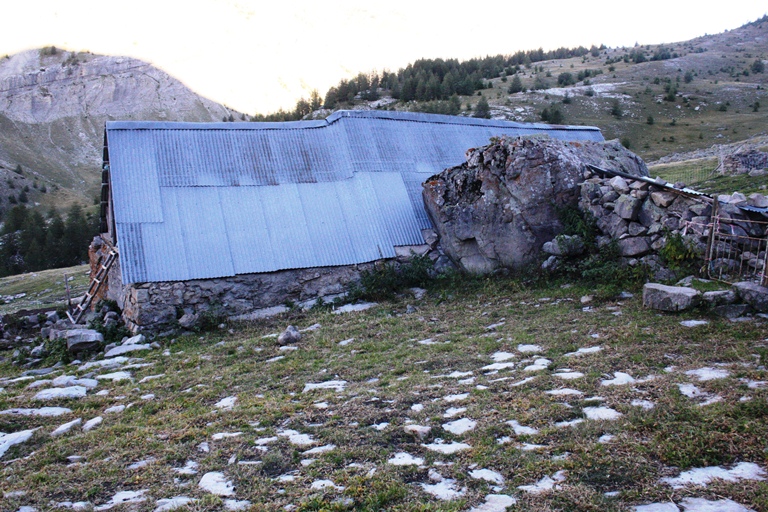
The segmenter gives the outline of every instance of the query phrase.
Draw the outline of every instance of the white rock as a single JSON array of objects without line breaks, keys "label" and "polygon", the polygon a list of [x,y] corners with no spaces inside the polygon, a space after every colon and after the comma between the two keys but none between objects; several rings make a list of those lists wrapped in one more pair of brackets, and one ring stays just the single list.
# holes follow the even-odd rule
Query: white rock
[{"label": "white rock", "polygon": [[210,447],[208,442],[201,442],[197,447],[198,452],[203,453],[209,453],[210,451]]},{"label": "white rock", "polygon": [[579,396],[584,394],[581,391],[569,388],[565,388],[561,389],[557,389],[544,392],[549,395],[556,396]]},{"label": "white rock", "polygon": [[156,500],[157,507],[155,508],[154,512],[165,512],[175,510],[197,501],[197,500],[189,497],[183,496],[178,496],[176,497]]},{"label": "white rock", "polygon": [[584,422],[584,418],[579,418],[572,420],[568,421],[564,421],[555,423],[556,428],[562,428],[574,426]]},{"label": "white rock", "polygon": [[294,445],[301,446],[310,446],[317,443],[310,435],[306,434],[302,434],[297,431],[293,430],[285,430],[277,432],[277,435],[281,437],[287,437],[290,443]]},{"label": "white rock", "polygon": [[83,371],[92,368],[96,367],[109,368],[115,368],[124,364],[128,362],[128,358],[123,356],[113,358],[100,360],[100,361],[89,362],[84,364],[79,367],[79,370]]},{"label": "white rock", "polygon": [[631,405],[634,406],[641,407],[645,410],[650,410],[654,408],[655,407],[655,403],[651,401],[645,400],[635,399],[631,401]]},{"label": "white rock", "polygon": [[673,503],[667,502],[665,503],[655,503],[644,505],[636,506],[634,510],[637,512],[680,512],[678,507]]},{"label": "white rock", "polygon": [[214,406],[219,409],[226,410],[231,410],[234,406],[237,400],[237,396],[229,396],[217,402]]},{"label": "white rock", "polygon": [[753,510],[739,504],[729,499],[723,499],[715,501],[711,501],[703,498],[685,498],[679,503],[683,508],[683,512],[754,512]]},{"label": "white rock", "polygon": [[69,422],[62,425],[57,428],[51,433],[51,437],[56,437],[64,434],[68,432],[73,428],[81,424],[82,422],[82,417],[77,419]]},{"label": "white rock", "polygon": [[420,412],[424,409],[424,405],[422,404],[413,404],[410,409],[415,412]]},{"label": "white rock", "polygon": [[535,435],[539,433],[538,429],[531,427],[524,426],[515,420],[511,420],[506,422],[506,424],[512,427],[516,435]]},{"label": "white rock", "polygon": [[464,393],[460,394],[455,394],[446,396],[442,399],[448,402],[452,402],[461,401],[466,399],[469,397],[469,393]]},{"label": "white rock", "polygon": [[111,509],[118,505],[128,503],[140,503],[146,501],[146,497],[144,495],[149,489],[143,489],[145,490],[133,491],[122,491],[115,494],[110,501],[103,505],[94,508],[94,511],[98,512]]},{"label": "white rock", "polygon": [[225,439],[238,437],[242,435],[242,432],[225,432],[223,433],[216,433],[212,435],[212,440],[216,441]]},{"label": "white rock", "polygon": [[414,424],[406,425],[403,428],[404,431],[410,434],[417,435],[421,439],[427,436],[431,431],[431,427]]},{"label": "white rock", "polygon": [[615,438],[617,436],[610,434],[605,434],[598,438],[598,443],[602,444],[606,444],[612,442]]},{"label": "white rock", "polygon": [[155,399],[155,394],[151,393],[143,395],[140,396],[141,399],[146,401]]},{"label": "white rock", "polygon": [[518,446],[521,451],[534,451],[544,449],[548,448],[547,447],[546,445],[527,443],[522,443]]},{"label": "white rock", "polygon": [[306,383],[303,392],[305,393],[312,390],[321,389],[332,389],[338,392],[343,391],[348,381],[340,380],[332,380],[319,383]]},{"label": "white rock", "polygon": [[157,460],[154,458],[150,457],[150,458],[140,461],[138,461],[127,466],[128,471],[129,470],[134,470],[143,468],[155,462]]},{"label": "white rock", "polygon": [[371,308],[379,304],[372,302],[365,302],[367,303],[353,304],[348,304],[335,309],[331,312],[334,314],[341,314],[351,312],[363,311]]},{"label": "white rock", "polygon": [[538,353],[543,351],[542,347],[538,345],[534,344],[517,344],[517,350],[522,353]]},{"label": "white rock", "polygon": [[344,490],[344,486],[337,486],[333,481],[329,480],[316,480],[311,484],[310,488],[314,490],[321,490],[331,488],[339,491]]},{"label": "white rock", "polygon": [[188,460],[183,467],[179,468],[172,468],[177,473],[183,475],[193,475],[197,474],[198,464],[196,461]]},{"label": "white rock", "polygon": [[71,387],[59,388],[52,388],[43,390],[37,393],[34,397],[34,399],[39,400],[70,399],[75,399],[85,397],[87,390],[84,386],[69,386]]},{"label": "white rock", "polygon": [[383,422],[381,423],[372,425],[372,429],[373,428],[378,431],[382,431],[388,427],[390,423],[388,422]]},{"label": "white rock", "polygon": [[3,433],[0,433],[0,457],[2,457],[11,447],[28,441],[33,435],[36,429],[32,429],[30,430],[25,430],[7,434]]},{"label": "white rock", "polygon": [[686,371],[685,374],[689,376],[696,377],[700,381],[706,381],[725,378],[731,374],[727,370],[719,369],[715,369],[708,367],[698,369]]},{"label": "white rock", "polygon": [[473,420],[466,418],[461,419],[446,423],[442,425],[443,429],[456,435],[460,435],[472,430],[476,427],[477,422]]},{"label": "white rock", "polygon": [[610,408],[606,407],[584,407],[583,411],[587,418],[591,420],[613,420],[617,419],[622,416],[622,413]]},{"label": "white rock", "polygon": [[498,362],[482,367],[482,370],[493,371],[497,371],[514,368],[515,363],[509,362]]},{"label": "white rock", "polygon": [[472,508],[467,512],[506,512],[507,508],[516,504],[516,498],[507,495],[495,494],[485,496],[485,502],[477,507]]},{"label": "white rock", "polygon": [[251,502],[247,500],[238,500],[228,499],[224,501],[224,506],[225,510],[230,511],[238,511],[247,510],[251,506]]},{"label": "white rock", "polygon": [[415,465],[419,466],[424,464],[424,458],[415,457],[405,452],[398,452],[391,458],[388,461],[389,464],[400,466],[407,465]]},{"label": "white rock", "polygon": [[443,415],[444,418],[451,418],[463,413],[468,409],[465,407],[449,407]]},{"label": "white rock", "polygon": [[333,444],[330,444],[318,447],[302,452],[303,455],[315,455],[319,454],[326,453],[335,449],[337,445]]},{"label": "white rock", "polygon": [[561,372],[554,373],[553,376],[566,380],[571,380],[580,378],[585,377],[583,373],[576,371],[559,371]]},{"label": "white rock", "polygon": [[535,484],[530,485],[518,486],[519,489],[532,494],[540,494],[546,491],[558,488],[557,487],[557,483],[565,481],[565,472],[561,470],[555,473],[552,477],[546,476],[544,477]]},{"label": "white rock", "polygon": [[760,481],[765,480],[765,471],[759,466],[753,463],[741,462],[729,470],[719,466],[699,468],[694,468],[690,470],[682,472],[678,477],[673,478],[669,477],[663,478],[659,481],[666,483],[674,488],[682,488],[688,485],[696,485],[705,486],[714,479],[719,479],[730,482],[734,482],[742,480],[755,480]]},{"label": "white rock", "polygon": [[516,387],[521,386],[536,379],[536,377],[528,377],[519,381],[511,384],[512,387]]},{"label": "white rock", "polygon": [[507,361],[516,357],[517,356],[513,353],[500,351],[501,352],[495,352],[495,353],[491,355],[491,359],[496,362],[502,362]]},{"label": "white rock", "polygon": [[104,354],[105,358],[110,358],[122,355],[128,353],[152,349],[151,345],[147,344],[134,344],[130,345],[123,345],[115,347],[111,349]]},{"label": "white rock", "polygon": [[578,349],[576,352],[566,353],[564,357],[569,357],[580,356],[599,352],[603,350],[603,346],[596,346],[594,347],[587,347]]},{"label": "white rock", "polygon": [[696,327],[700,326],[707,325],[709,322],[705,320],[687,320],[685,321],[681,321],[680,324],[686,327]]},{"label": "white rock", "polygon": [[551,361],[545,358],[539,358],[534,361],[534,364],[526,366],[523,371],[538,371],[543,370],[548,368],[551,363]]},{"label": "white rock", "polygon": [[16,408],[0,411],[0,414],[8,415],[29,416],[50,417],[54,417],[71,413],[73,410],[62,407],[43,407],[41,408]]},{"label": "white rock", "polygon": [[124,380],[131,380],[132,378],[131,373],[127,371],[118,371],[120,372],[115,372],[96,376],[96,379],[101,380],[110,380],[114,382],[118,382]]},{"label": "white rock", "polygon": [[339,346],[346,346],[350,344],[355,341],[355,338],[351,338],[349,339],[343,340],[339,342],[338,343]]},{"label": "white rock", "polygon": [[83,432],[87,432],[95,428],[100,425],[103,421],[103,419],[100,415],[88,421],[84,424],[82,428]]},{"label": "white rock", "polygon": [[637,381],[630,375],[626,373],[622,372],[614,372],[614,379],[610,379],[602,380],[601,383],[602,386],[610,386],[631,384]]},{"label": "white rock", "polygon": [[491,470],[485,469],[476,470],[470,471],[469,476],[475,479],[484,480],[499,485],[503,485],[504,481],[503,476],[499,473]]},{"label": "white rock", "polygon": [[126,408],[126,406],[124,405],[117,405],[108,408],[104,410],[105,415],[106,414],[115,414],[123,412]]},{"label": "white rock", "polygon": [[227,480],[224,474],[220,472],[207,472],[201,479],[198,486],[205,491],[220,496],[234,496],[234,486],[231,482]]},{"label": "white rock", "polygon": [[460,443],[456,442],[446,443],[441,439],[436,439],[434,443],[426,444],[422,444],[422,446],[432,451],[433,451],[445,454],[451,454],[459,452],[464,450],[471,449],[471,446],[465,443]]},{"label": "white rock", "polygon": [[425,492],[442,500],[453,500],[465,494],[467,488],[458,489],[456,485],[456,481],[451,479],[445,479],[435,484],[428,484],[424,483],[420,484],[422,488]]},{"label": "white rock", "polygon": [[146,376],[139,381],[139,384],[145,383],[150,381],[153,380],[161,378],[165,376],[165,373],[161,374],[153,375]]}]

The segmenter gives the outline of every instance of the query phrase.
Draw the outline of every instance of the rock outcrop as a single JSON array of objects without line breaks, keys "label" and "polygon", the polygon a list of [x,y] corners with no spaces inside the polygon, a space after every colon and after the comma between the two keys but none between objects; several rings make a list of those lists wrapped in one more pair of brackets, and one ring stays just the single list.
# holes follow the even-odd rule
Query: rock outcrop
[{"label": "rock outcrop", "polygon": [[[520,268],[537,261],[543,244],[562,232],[562,226],[556,213],[559,208],[577,206],[579,195],[579,185],[584,179],[585,163],[638,176],[648,176],[647,169],[641,159],[621,146],[618,142],[567,142],[545,138],[503,138],[485,147],[467,150],[465,164],[449,169],[426,180],[423,192],[426,209],[438,231],[443,250],[462,269],[475,273],[488,273],[500,268]],[[635,208],[628,204],[629,213]]]}]

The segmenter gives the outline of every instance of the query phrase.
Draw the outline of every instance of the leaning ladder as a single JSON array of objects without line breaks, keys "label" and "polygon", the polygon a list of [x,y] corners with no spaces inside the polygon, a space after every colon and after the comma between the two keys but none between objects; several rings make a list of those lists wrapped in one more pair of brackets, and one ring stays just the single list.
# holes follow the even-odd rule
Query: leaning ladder
[{"label": "leaning ladder", "polygon": [[108,254],[107,258],[101,265],[98,271],[91,281],[88,289],[82,300],[74,309],[73,314],[67,311],[67,315],[70,321],[74,324],[79,323],[85,313],[90,307],[96,294],[97,294],[105,279],[109,270],[118,257],[116,249],[112,248]]}]

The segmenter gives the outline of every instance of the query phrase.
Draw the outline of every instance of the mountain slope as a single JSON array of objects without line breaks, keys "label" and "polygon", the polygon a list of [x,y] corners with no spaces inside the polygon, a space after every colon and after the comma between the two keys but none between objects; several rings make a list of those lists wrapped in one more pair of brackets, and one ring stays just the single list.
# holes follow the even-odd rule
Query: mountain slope
[{"label": "mountain slope", "polygon": [[[31,189],[31,200],[45,204],[62,204],[76,199],[90,203],[99,188],[104,123],[109,120],[220,121],[239,114],[196,94],[174,78],[147,63],[135,59],[69,52],[47,48],[42,50],[32,50],[0,59],[0,187],[0,202],[4,210],[8,203],[8,196],[20,188],[38,181],[41,187]],[[9,191],[8,180],[23,180]],[[47,194],[35,193],[46,184]],[[11,172],[19,165],[24,175]]]}]

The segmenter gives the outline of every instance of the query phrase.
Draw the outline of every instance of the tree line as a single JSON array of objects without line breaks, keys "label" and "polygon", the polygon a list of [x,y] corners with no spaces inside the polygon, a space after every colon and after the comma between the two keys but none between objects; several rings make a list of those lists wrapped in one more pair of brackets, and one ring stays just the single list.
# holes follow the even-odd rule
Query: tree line
[{"label": "tree line", "polygon": [[73,205],[67,210],[66,217],[62,217],[56,210],[52,210],[45,216],[35,209],[27,208],[23,205],[16,205],[3,215],[4,222],[0,234],[0,277],[26,272],[79,265],[88,259],[88,246],[93,236],[98,233],[98,218],[94,215],[85,215],[80,205]]},{"label": "tree line", "polygon": [[588,48],[582,46],[571,48],[562,47],[551,51],[538,50],[519,51],[511,55],[497,55],[460,61],[456,59],[420,59],[395,72],[384,72],[359,73],[356,77],[340,80],[338,84],[330,88],[322,99],[316,90],[312,92],[309,99],[301,98],[292,111],[281,110],[268,114],[257,114],[251,117],[252,121],[263,122],[290,121],[299,120],[318,108],[337,109],[358,99],[372,101],[379,98],[380,90],[386,91],[395,99],[405,102],[414,100],[431,103],[420,110],[444,113],[457,113],[457,97],[472,95],[479,90],[490,87],[488,80],[501,76],[512,76],[535,63],[547,60],[557,60],[583,56],[591,53],[595,58],[606,46]]}]

